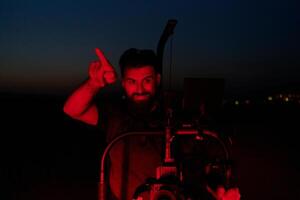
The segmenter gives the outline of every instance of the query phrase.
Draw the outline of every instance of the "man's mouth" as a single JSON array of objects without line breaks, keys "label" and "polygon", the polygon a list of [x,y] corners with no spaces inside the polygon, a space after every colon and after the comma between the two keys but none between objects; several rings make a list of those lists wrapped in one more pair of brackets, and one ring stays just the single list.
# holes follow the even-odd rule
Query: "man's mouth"
[{"label": "man's mouth", "polygon": [[148,94],[143,94],[139,95],[141,94],[135,94],[137,95],[133,95],[134,100],[139,101],[147,100],[148,99],[150,95]]}]

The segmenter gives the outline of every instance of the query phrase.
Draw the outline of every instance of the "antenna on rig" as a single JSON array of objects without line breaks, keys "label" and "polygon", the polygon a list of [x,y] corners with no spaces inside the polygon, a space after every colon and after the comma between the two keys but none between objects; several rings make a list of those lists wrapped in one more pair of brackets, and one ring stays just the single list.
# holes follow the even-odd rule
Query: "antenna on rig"
[{"label": "antenna on rig", "polygon": [[[162,79],[160,86],[161,90],[163,87],[163,58],[165,46],[167,41],[168,41],[169,37],[173,35],[175,27],[178,21],[175,19],[169,19],[166,25],[158,43],[157,47],[157,51],[156,51],[158,59],[158,73],[162,74],[161,75],[161,81]],[[171,74],[172,56],[172,39],[171,37],[170,50],[170,57],[169,76],[169,88],[170,90],[171,82]]]},{"label": "antenna on rig", "polygon": [[[172,95],[170,90],[171,88],[171,77],[172,69],[171,71],[172,65],[172,39],[171,37],[170,52],[170,58],[169,75],[169,79],[168,88],[164,88],[163,85],[164,81],[163,70],[163,59],[165,46],[170,36],[172,36],[174,32],[174,30],[178,22],[176,19],[169,19],[162,33],[157,46],[157,52],[156,52],[158,60],[158,73],[162,74],[161,75],[161,78],[159,90],[160,91],[163,98],[165,110],[166,112],[170,111],[171,109],[171,104],[172,98],[171,100]],[[168,119],[170,119],[171,114],[170,113],[168,114],[167,112]],[[170,120],[166,120],[169,121],[171,121]]]}]

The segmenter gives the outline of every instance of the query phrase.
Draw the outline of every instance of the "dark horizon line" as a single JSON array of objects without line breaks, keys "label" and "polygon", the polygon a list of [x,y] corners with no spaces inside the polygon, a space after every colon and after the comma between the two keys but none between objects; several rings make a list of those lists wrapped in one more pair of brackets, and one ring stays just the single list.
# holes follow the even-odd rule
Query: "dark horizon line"
[{"label": "dark horizon line", "polygon": [[[232,89],[224,89],[223,94],[224,99],[250,97],[258,97],[256,98],[264,97],[268,95],[291,93],[295,93],[300,94],[300,84],[296,85],[288,85],[277,87],[253,87],[245,89],[241,88]],[[66,89],[61,89],[56,91],[52,90],[43,90],[17,89],[0,89],[0,99],[6,98],[15,97],[41,97],[55,97],[59,98],[67,97],[71,94],[74,89]],[[104,92],[106,92],[113,96],[120,95],[121,87],[116,89],[108,89]],[[171,91],[180,94],[184,92],[184,88],[173,88],[170,90],[162,90],[165,91]]]}]

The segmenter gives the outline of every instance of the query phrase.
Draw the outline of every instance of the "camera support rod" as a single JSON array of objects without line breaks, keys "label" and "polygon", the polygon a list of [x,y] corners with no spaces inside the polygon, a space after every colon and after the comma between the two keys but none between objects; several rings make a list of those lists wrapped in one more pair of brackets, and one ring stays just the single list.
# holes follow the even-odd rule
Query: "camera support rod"
[{"label": "camera support rod", "polygon": [[101,158],[101,162],[100,167],[101,167],[100,172],[100,181],[98,193],[98,200],[106,200],[106,192],[104,176],[105,174],[104,168],[105,170],[105,160],[108,153],[115,143],[126,137],[136,135],[165,135],[165,133],[163,132],[127,132],[117,137],[108,144],[108,145],[105,149]]}]

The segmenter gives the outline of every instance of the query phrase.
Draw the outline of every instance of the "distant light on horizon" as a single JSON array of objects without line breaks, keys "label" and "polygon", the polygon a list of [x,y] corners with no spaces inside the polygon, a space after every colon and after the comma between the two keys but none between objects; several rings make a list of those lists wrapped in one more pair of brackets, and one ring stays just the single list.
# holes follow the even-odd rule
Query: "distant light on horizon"
[{"label": "distant light on horizon", "polygon": [[286,96],[284,100],[286,101],[284,102],[289,102],[289,98],[287,97]]},{"label": "distant light on horizon", "polygon": [[237,99],[235,102],[235,105],[239,105],[239,101]]},{"label": "distant light on horizon", "polygon": [[268,96],[268,100],[271,101],[273,100],[273,97],[272,96]]}]

